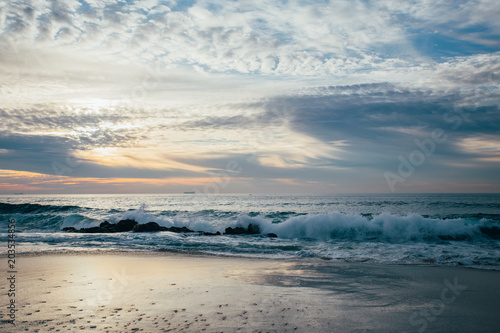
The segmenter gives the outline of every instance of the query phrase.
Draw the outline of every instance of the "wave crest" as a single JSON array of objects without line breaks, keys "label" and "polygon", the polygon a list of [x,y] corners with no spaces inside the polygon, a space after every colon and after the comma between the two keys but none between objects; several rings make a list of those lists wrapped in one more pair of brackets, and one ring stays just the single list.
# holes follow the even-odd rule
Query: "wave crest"
[{"label": "wave crest", "polygon": [[405,216],[399,216],[388,214],[377,215],[372,218],[354,215],[348,215],[335,212],[327,214],[311,214],[293,217],[279,224],[269,223],[261,217],[251,217],[247,215],[243,215],[238,218],[237,225],[246,226],[251,223],[259,225],[262,233],[275,233],[279,238],[293,239],[332,240],[336,239],[362,241],[375,241],[398,242],[423,241],[470,240],[482,235],[480,228],[491,227],[491,223],[486,220],[469,220],[460,218],[454,219],[442,219],[426,218],[416,214]]}]

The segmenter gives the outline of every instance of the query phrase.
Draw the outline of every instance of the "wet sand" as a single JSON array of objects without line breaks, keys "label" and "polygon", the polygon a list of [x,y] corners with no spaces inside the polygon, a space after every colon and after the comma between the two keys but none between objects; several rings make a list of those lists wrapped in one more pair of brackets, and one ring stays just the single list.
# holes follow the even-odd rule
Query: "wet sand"
[{"label": "wet sand", "polygon": [[271,260],[168,254],[109,254],[98,254],[21,256],[17,258],[16,293],[16,327],[9,323],[6,270],[1,288],[1,314],[0,331],[5,332],[73,332],[82,330],[100,332],[497,332],[500,321],[497,315],[500,310],[500,272],[460,268],[347,264],[318,260]]}]

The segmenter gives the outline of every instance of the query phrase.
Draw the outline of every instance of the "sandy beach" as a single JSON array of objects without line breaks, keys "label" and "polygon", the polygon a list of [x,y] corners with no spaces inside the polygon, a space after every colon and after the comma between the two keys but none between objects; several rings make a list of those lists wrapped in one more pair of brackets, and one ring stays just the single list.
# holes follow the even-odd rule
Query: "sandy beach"
[{"label": "sandy beach", "polygon": [[145,254],[107,253],[103,254],[58,254],[17,257],[16,308],[15,328],[8,320],[7,283],[2,284],[2,332],[73,332],[82,330],[104,332],[497,332],[499,322],[497,314],[500,307],[500,272],[459,268],[352,264],[342,264],[321,260],[270,260],[207,256],[191,256],[176,254]]}]

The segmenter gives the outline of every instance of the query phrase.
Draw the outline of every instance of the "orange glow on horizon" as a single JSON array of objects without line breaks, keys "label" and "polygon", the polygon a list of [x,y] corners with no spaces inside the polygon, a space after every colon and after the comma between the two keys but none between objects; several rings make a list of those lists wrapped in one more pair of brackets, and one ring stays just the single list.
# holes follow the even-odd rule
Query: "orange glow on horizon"
[{"label": "orange glow on horizon", "polygon": [[[123,190],[123,186],[133,185],[158,187],[167,185],[185,187],[203,186],[217,182],[218,178],[214,177],[204,177],[182,178],[178,177],[158,179],[152,178],[104,178],[90,177],[86,178],[66,176],[49,175],[24,171],[4,170],[0,170],[0,192],[11,192],[55,190],[76,189],[86,186],[99,185],[109,185]],[[236,179],[232,179],[231,182],[238,183],[249,180],[248,178],[240,178]],[[46,188],[42,185],[50,185]]]}]

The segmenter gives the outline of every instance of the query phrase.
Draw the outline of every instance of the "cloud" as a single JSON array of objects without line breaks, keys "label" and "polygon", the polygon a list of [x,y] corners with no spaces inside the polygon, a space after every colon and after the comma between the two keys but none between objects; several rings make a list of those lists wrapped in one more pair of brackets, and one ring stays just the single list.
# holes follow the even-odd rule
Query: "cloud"
[{"label": "cloud", "polygon": [[[0,109],[0,116],[2,120],[1,128],[4,136],[10,134],[15,136],[26,135],[26,137],[33,137],[37,136],[50,138],[63,137],[68,142],[72,142],[71,149],[84,149],[87,147],[95,147],[112,145],[115,146],[121,146],[126,145],[135,140],[139,135],[140,129],[134,129],[134,125],[130,125],[130,116],[125,116],[118,111],[117,112],[95,113],[95,110],[74,108],[68,109],[58,107],[40,106],[39,108],[27,109]],[[13,137],[13,141],[17,141],[16,137]]]},{"label": "cloud", "polygon": [[[233,102],[238,98],[258,98],[273,93],[278,94],[305,86],[338,85],[377,82],[407,83],[417,82],[429,84],[467,82],[494,79],[497,72],[500,46],[491,43],[500,33],[498,23],[493,17],[499,6],[487,1],[468,1],[460,4],[441,2],[435,3],[351,1],[273,1],[233,2],[200,0],[184,3],[148,1],[139,2],[93,1],[10,2],[0,13],[0,101],[3,105],[26,106],[37,103],[65,103],[81,96],[127,102],[135,105],[154,104],[173,105],[191,100],[205,101],[214,97]],[[474,73],[475,62],[481,62],[481,68]]]},{"label": "cloud", "polygon": [[[178,1],[11,1],[0,9],[0,154],[7,169],[54,175],[53,161],[67,166],[66,157],[79,158],[79,167],[70,167],[72,177],[153,177],[202,178],[224,169],[228,160],[237,159],[245,172],[235,178],[252,179],[253,184],[306,184],[311,181],[336,185],[338,189],[349,187],[349,181],[379,189],[384,185],[380,174],[398,164],[398,156],[407,156],[415,147],[415,140],[425,140],[437,128],[444,130],[448,138],[427,161],[425,175],[432,179],[451,180],[466,176],[480,184],[491,178],[498,159],[496,144],[499,120],[500,36],[499,5],[491,0],[450,1],[267,1],[261,0],[240,2],[217,0]],[[425,181],[416,174],[414,180]]]},{"label": "cloud", "polygon": [[[364,167],[381,170],[391,167],[397,160],[398,155],[407,155],[416,148],[415,140],[425,140],[431,137],[433,131],[439,129],[445,132],[449,139],[438,147],[430,164],[438,165],[444,162],[474,161],[478,156],[471,153],[470,149],[464,149],[464,142],[486,142],[471,138],[491,136],[488,142],[494,142],[498,129],[496,124],[500,123],[500,115],[498,103],[492,101],[499,100],[498,89],[485,94],[481,89],[479,92],[463,91],[459,89],[449,91],[419,90],[386,84],[366,85],[316,88],[308,94],[280,97],[269,101],[267,108],[271,110],[280,107],[289,110],[289,126],[291,130],[317,139],[325,143],[338,142],[345,142],[346,146],[337,153],[335,159],[323,160],[329,165],[343,167]],[[496,158],[496,152],[482,149],[481,153]],[[268,117],[273,118],[270,111]]]},{"label": "cloud", "polygon": [[38,2],[30,4],[12,3],[2,13],[2,38],[27,47],[50,45],[58,49],[91,55],[97,47],[101,56],[114,57],[118,54],[131,58],[173,64],[197,65],[211,72],[235,71],[242,73],[322,75],[370,68],[374,65],[392,67],[385,59],[405,57],[407,64],[413,64],[416,56],[421,60],[427,54],[419,54],[419,45],[412,45],[419,34],[427,35],[427,30],[440,29],[444,35],[452,25],[459,25],[463,37],[473,33],[463,30],[472,27],[478,28],[473,32],[476,44],[480,45],[481,38],[487,39],[499,33],[499,27],[494,15],[499,6],[489,1],[471,1],[458,5],[449,2],[429,3],[396,3],[392,1],[375,2],[349,1],[312,1],[304,2],[256,1],[247,3],[202,0],[180,7],[170,3],[161,4],[155,1],[130,3],[109,1],[97,2],[60,1]]},{"label": "cloud", "polygon": [[70,168],[75,177],[152,177],[205,177],[223,170],[228,160],[236,160],[244,171],[239,177],[258,179],[295,179],[299,181],[329,179],[336,184],[342,184],[338,177],[350,177],[361,170],[371,179],[380,178],[380,174],[397,166],[399,156],[406,156],[418,147],[415,142],[428,140],[436,128],[444,131],[448,141],[439,145],[427,163],[429,176],[442,167],[464,170],[472,178],[481,163],[482,175],[490,174],[499,156],[494,149],[481,149],[481,144],[489,141],[488,147],[493,147],[498,131],[496,124],[500,123],[498,105],[498,90],[480,88],[472,90],[461,87],[446,90],[424,89],[387,83],[318,87],[305,89],[291,94],[244,103],[217,105],[205,108],[201,114],[196,107],[177,109],[116,109],[112,107],[94,108],[78,108],[2,109],[1,114],[5,133],[0,143],[3,154],[9,161],[6,165],[15,170],[54,174],[53,162],[64,163],[67,157],[80,161],[78,168]]}]

